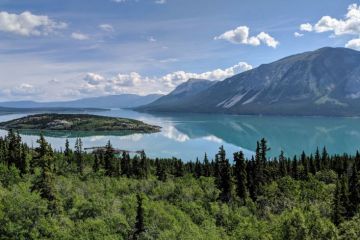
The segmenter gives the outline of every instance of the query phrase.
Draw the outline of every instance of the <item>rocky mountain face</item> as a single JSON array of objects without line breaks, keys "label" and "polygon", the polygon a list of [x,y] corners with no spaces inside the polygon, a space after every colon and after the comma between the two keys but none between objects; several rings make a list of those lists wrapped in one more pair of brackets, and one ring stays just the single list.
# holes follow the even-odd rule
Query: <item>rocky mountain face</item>
[{"label": "rocky mountain face", "polygon": [[[176,112],[180,111],[193,112],[215,112],[220,113],[243,114],[288,115],[306,115],[351,116],[360,115],[360,51],[343,48],[322,48],[315,51],[307,52],[287,57],[269,64],[264,64],[254,69],[238,74],[223,81],[215,82],[203,80],[191,80],[181,85],[168,95],[162,97],[153,103],[140,107],[139,110],[150,111]],[[204,87],[190,87],[196,85],[194,81],[199,81],[199,85]]]}]

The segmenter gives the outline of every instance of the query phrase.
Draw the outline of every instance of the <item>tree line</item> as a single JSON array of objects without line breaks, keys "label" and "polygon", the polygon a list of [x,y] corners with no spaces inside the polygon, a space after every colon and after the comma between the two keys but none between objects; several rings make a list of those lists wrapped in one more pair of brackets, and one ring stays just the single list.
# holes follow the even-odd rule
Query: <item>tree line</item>
[{"label": "tree line", "polygon": [[[204,178],[213,178],[219,191],[218,201],[228,204],[235,202],[240,205],[244,205],[249,201],[256,202],[263,195],[264,187],[272,182],[285,177],[290,177],[295,180],[307,181],[310,177],[322,171],[334,171],[337,177],[335,189],[332,201],[332,221],[336,226],[353,217],[359,212],[360,196],[360,156],[359,151],[353,156],[347,154],[337,155],[329,155],[325,147],[321,150],[317,149],[314,154],[307,155],[304,151],[298,156],[286,157],[283,151],[275,158],[268,158],[269,147],[266,140],[262,139],[256,143],[255,154],[249,159],[245,158],[243,151],[235,152],[229,159],[222,145],[217,153],[211,161],[205,153],[203,160],[184,162],[179,159],[149,159],[144,152],[138,155],[132,156],[125,152],[118,156],[109,140],[104,150],[91,153],[84,152],[82,141],[78,138],[73,149],[71,148],[68,140],[65,141],[65,147],[63,151],[55,151],[42,135],[38,138],[36,147],[30,147],[22,141],[18,132],[10,130],[7,136],[0,138],[0,163],[4,165],[10,170],[16,169],[21,176],[34,173],[40,171],[30,190],[39,192],[41,197],[49,202],[48,209],[50,214],[57,214],[62,211],[58,203],[57,191],[54,185],[54,176],[63,175],[70,172],[85,178],[88,173],[99,174],[113,178],[125,177],[127,178],[146,179],[154,177],[163,182],[170,178],[179,178],[190,174],[197,179]],[[136,223],[131,235],[134,240],[145,231],[141,192],[137,198],[137,210]]]}]

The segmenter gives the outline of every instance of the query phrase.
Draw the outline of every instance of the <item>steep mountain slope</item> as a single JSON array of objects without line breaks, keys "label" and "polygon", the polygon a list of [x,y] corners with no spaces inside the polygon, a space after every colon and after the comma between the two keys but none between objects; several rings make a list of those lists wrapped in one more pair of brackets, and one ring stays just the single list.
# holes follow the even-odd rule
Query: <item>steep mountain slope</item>
[{"label": "steep mountain slope", "polygon": [[[160,98],[153,102],[148,105],[153,109],[161,110],[165,110],[170,109],[174,106],[178,106],[179,107],[183,106],[187,106],[188,99],[191,99],[212,86],[218,82],[216,81],[211,81],[200,79],[190,79],[186,82],[181,84],[173,91],[169,94]],[[142,107],[138,108],[142,110]],[[147,106],[144,107],[147,108]]]},{"label": "steep mountain slope", "polygon": [[59,102],[44,102],[24,101],[6,102],[0,103],[0,107],[23,108],[51,108],[55,107],[78,108],[89,108],[87,107],[96,108],[126,108],[135,107],[151,103],[161,97],[163,95],[154,94],[143,96],[132,94],[124,94],[120,95],[114,95],[98,97],[79,99],[79,100]]},{"label": "steep mountain slope", "polygon": [[[347,116],[360,115],[360,52],[354,50],[342,48],[322,48],[315,51],[290,56],[269,64],[262,65],[252,70],[247,71],[216,83],[208,88],[188,97],[182,98],[180,102],[175,102],[171,105],[162,106],[150,104],[141,109],[148,111],[178,111],[201,112],[217,112],[237,114],[265,114],[288,115],[328,115]],[[163,101],[169,96],[164,96]]]}]

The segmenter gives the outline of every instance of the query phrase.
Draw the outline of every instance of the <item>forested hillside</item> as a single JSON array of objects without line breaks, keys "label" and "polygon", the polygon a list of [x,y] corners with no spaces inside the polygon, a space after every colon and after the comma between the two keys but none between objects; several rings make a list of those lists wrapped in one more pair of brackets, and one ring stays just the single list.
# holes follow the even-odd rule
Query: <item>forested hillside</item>
[{"label": "forested hillside", "polygon": [[91,154],[83,151],[81,139],[77,140],[73,151],[67,140],[62,152],[53,150],[44,137],[40,137],[33,149],[23,143],[17,133],[9,131],[8,136],[0,139],[0,239],[360,239],[360,217],[359,213],[360,193],[359,171],[360,167],[360,153],[353,156],[347,154],[330,156],[325,148],[310,155],[304,154],[290,158],[281,153],[277,159],[268,159],[266,152],[270,149],[265,139],[254,144],[256,155],[251,159],[245,159],[242,152],[227,155],[221,146],[216,156],[206,156],[200,161],[185,163],[178,159],[148,159],[144,153],[131,157],[125,153],[118,157],[110,142],[102,151]]}]

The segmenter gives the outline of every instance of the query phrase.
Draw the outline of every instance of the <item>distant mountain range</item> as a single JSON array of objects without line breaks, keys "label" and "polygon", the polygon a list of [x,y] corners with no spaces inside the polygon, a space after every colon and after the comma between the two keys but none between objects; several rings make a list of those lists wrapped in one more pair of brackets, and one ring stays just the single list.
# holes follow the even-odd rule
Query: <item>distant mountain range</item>
[{"label": "distant mountain range", "polygon": [[180,85],[171,93],[158,99],[151,103],[135,109],[142,111],[167,112],[197,112],[243,114],[286,115],[315,115],[338,116],[360,116],[360,52],[345,48],[332,48],[326,47],[315,51],[307,52],[287,57],[269,64],[264,64],[251,70],[238,74],[223,81],[214,82],[205,80],[198,80],[192,79]]},{"label": "distant mountain range", "polygon": [[154,94],[143,96],[132,94],[122,94],[120,95],[114,95],[98,97],[79,99],[79,100],[59,102],[46,102],[24,101],[0,102],[0,107],[9,108],[130,108],[148,104],[156,100],[162,96],[158,94]]}]

